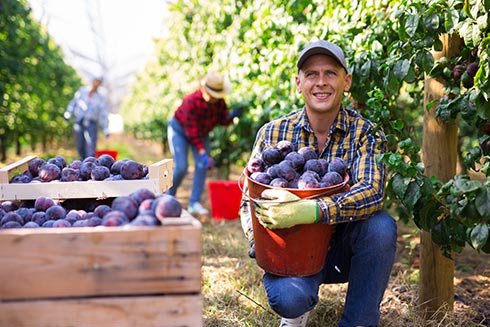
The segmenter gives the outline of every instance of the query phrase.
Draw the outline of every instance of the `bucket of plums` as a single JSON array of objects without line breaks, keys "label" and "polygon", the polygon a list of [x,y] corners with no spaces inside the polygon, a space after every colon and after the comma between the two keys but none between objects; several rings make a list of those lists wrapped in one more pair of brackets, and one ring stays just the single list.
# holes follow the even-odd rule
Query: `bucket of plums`
[{"label": "bucket of plums", "polygon": [[281,188],[291,192],[300,198],[309,199],[341,193],[350,189],[346,162],[340,158],[333,158],[329,161],[318,157],[316,151],[309,147],[302,147],[295,151],[291,142],[283,140],[265,150],[260,157],[250,159],[243,171],[246,179],[248,191],[243,193],[250,203],[254,236],[255,258],[258,265],[267,272],[281,276],[306,276],[316,274],[323,268],[334,226],[326,224],[304,224],[282,229],[270,229],[262,226],[256,217],[254,207],[256,200],[261,198],[262,191],[268,188]]}]

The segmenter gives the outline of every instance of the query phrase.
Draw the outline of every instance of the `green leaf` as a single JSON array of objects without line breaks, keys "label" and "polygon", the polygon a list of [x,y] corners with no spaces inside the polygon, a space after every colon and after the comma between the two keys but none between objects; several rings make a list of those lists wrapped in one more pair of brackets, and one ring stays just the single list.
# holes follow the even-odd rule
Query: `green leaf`
[{"label": "green leaf", "polygon": [[437,219],[440,213],[439,210],[439,205],[436,201],[431,201],[421,200],[416,206],[416,210],[414,210],[414,220],[418,227],[426,231],[430,231],[432,227],[437,223]]},{"label": "green leaf", "polygon": [[480,250],[486,243],[488,239],[489,233],[489,226],[486,224],[479,224],[473,228],[471,232],[470,237],[471,244],[475,249]]},{"label": "green leaf", "polygon": [[409,37],[413,37],[415,34],[418,26],[419,20],[419,14],[414,8],[411,13],[407,15],[407,19],[406,19],[404,27],[405,27],[405,31],[408,35]]},{"label": "green leaf", "polygon": [[405,203],[409,208],[413,208],[416,202],[420,199],[421,195],[421,190],[419,185],[416,181],[412,181],[408,186],[407,191],[406,189],[405,195],[403,199]]},{"label": "green leaf", "polygon": [[475,199],[475,203],[477,211],[478,211],[483,218],[487,220],[490,219],[490,189],[484,186],[480,188],[479,192],[477,192]]},{"label": "green leaf", "polygon": [[396,174],[392,177],[391,182],[392,186],[395,193],[400,199],[403,199],[406,191],[407,190],[410,179],[404,177],[399,174]]},{"label": "green leaf", "polygon": [[408,60],[406,59],[402,59],[404,60],[400,60],[395,63],[393,70],[394,75],[400,82],[404,80],[404,79],[407,75],[410,67],[410,64]]},{"label": "green leaf", "polygon": [[446,245],[449,243],[450,239],[450,231],[445,220],[440,221],[440,222],[433,226],[431,233],[432,239],[433,242],[439,245]]}]

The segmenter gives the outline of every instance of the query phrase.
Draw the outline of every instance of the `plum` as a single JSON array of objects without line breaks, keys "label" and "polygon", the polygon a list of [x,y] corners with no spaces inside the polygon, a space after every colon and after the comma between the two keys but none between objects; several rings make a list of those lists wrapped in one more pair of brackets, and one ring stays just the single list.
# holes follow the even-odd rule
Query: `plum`
[{"label": "plum", "polygon": [[14,176],[10,181],[10,183],[17,184],[24,184],[29,183],[32,181],[32,177],[30,173],[28,171],[21,174]]},{"label": "plum", "polygon": [[[130,220],[132,220],[137,215],[138,211],[138,205],[136,201],[134,199],[129,196],[122,196],[115,198],[112,203],[111,206],[112,211],[119,211],[123,213]],[[104,217],[106,216],[105,214]]]},{"label": "plum", "polygon": [[285,188],[289,187],[289,184],[287,180],[283,178],[279,177],[272,179],[270,183],[269,184],[270,186],[275,187],[281,188]]},{"label": "plum", "polygon": [[343,182],[343,177],[337,172],[333,171],[329,171],[322,177],[320,181],[322,187],[327,187],[340,184]]},{"label": "plum", "polygon": [[66,167],[62,169],[61,174],[60,181],[65,182],[69,182],[78,181],[80,178],[78,169],[74,169],[69,167]]},{"label": "plum", "polygon": [[44,159],[38,158],[34,158],[36,159],[31,160],[28,165],[28,169],[29,171],[33,177],[37,177],[40,169],[46,162]]},{"label": "plum", "polygon": [[38,211],[45,211],[52,206],[56,205],[56,202],[51,198],[43,196],[38,196],[40,197],[36,198],[34,205],[34,208]]},{"label": "plum", "polygon": [[85,158],[82,161],[82,163],[90,162],[96,164],[94,165],[99,165],[98,159],[96,157],[92,156],[89,156]]},{"label": "plum", "polygon": [[139,214],[148,212],[152,212],[152,204],[153,206],[154,199],[146,199],[142,201],[139,206],[138,209]]},{"label": "plum", "polygon": [[100,166],[95,166],[91,171],[91,179],[98,181],[100,181],[104,180],[109,177],[110,177],[110,170],[106,166],[98,165]]},{"label": "plum", "polygon": [[129,219],[125,214],[125,213],[121,211],[114,210],[110,212],[109,212],[102,218],[101,225],[104,226],[121,226],[126,224],[129,223]]},{"label": "plum", "polygon": [[300,176],[298,180],[298,189],[305,189],[316,188],[320,187],[320,185],[318,179],[316,178],[314,173],[310,171],[307,171]]},{"label": "plum", "polygon": [[75,160],[74,160],[67,166],[70,168],[77,170],[79,170],[82,164],[82,161],[77,159]]},{"label": "plum", "polygon": [[48,159],[47,163],[53,164],[57,165],[60,169],[61,171],[65,166],[66,168],[66,161],[64,157],[58,155],[58,156]]},{"label": "plum", "polygon": [[54,226],[53,225],[55,221],[56,220],[48,220],[44,222],[41,226],[46,228],[50,228]]},{"label": "plum", "polygon": [[111,155],[107,154],[102,154],[98,159],[99,165],[101,165],[107,167],[109,170],[111,167],[115,162],[115,160]]},{"label": "plum", "polygon": [[19,222],[15,221],[9,221],[1,225],[1,228],[4,229],[18,228],[22,228],[22,226]]},{"label": "plum", "polygon": [[66,215],[66,209],[60,205],[54,205],[50,207],[45,211],[47,220],[55,220],[64,219]]},{"label": "plum", "polygon": [[255,172],[250,175],[250,178],[255,181],[259,183],[267,185],[269,184],[271,180],[271,176],[268,173],[264,172]]},{"label": "plum", "polygon": [[182,206],[180,202],[173,196],[168,194],[164,194],[157,196],[153,202],[152,209],[155,216],[160,219],[167,217],[180,217],[182,212]]},{"label": "plum", "polygon": [[62,218],[62,219],[55,220],[52,225],[53,228],[63,228],[70,227],[73,225],[67,220]]},{"label": "plum", "polygon": [[86,220],[86,226],[91,227],[93,227],[98,226],[102,224],[102,218],[97,216],[93,216],[87,219]]},{"label": "plum", "polygon": [[251,158],[248,162],[246,166],[247,171],[251,174],[255,172],[263,172],[265,168],[265,164],[263,160],[260,158]]},{"label": "plum", "polygon": [[32,220],[32,216],[34,211],[29,208],[23,207],[22,207],[14,211],[19,215],[20,215],[24,223],[24,224]]},{"label": "plum", "polygon": [[24,221],[22,217],[17,212],[13,211],[9,211],[4,215],[0,221],[0,225],[2,225],[3,226],[9,222],[16,222],[20,224],[22,226],[24,223]]},{"label": "plum", "polygon": [[133,160],[128,160],[122,165],[120,173],[123,178],[127,180],[134,180],[141,179],[145,176],[144,171],[144,165]]},{"label": "plum", "polygon": [[73,225],[76,221],[81,220],[82,220],[82,218],[80,214],[75,210],[70,210],[66,215],[64,219],[68,221]]},{"label": "plum", "polygon": [[1,203],[2,208],[7,212],[14,211],[18,209],[19,207],[17,203],[13,201],[8,200]]},{"label": "plum", "polygon": [[345,174],[347,170],[347,163],[341,158],[340,157],[336,157],[331,160],[328,167],[328,171],[331,172],[333,171],[338,173],[339,174],[343,177]]},{"label": "plum", "polygon": [[281,140],[276,144],[276,148],[282,153],[283,159],[290,151],[291,153],[294,149],[294,147],[293,145],[290,141],[286,140]]},{"label": "plum", "polygon": [[[284,178],[285,179],[289,181],[293,180],[296,176],[296,171],[294,167],[289,160],[282,160],[278,165],[277,173],[278,177]],[[294,153],[293,151],[289,154]]]},{"label": "plum", "polygon": [[470,77],[474,77],[476,74],[478,70],[479,64],[475,62],[472,62],[467,66],[466,71]]},{"label": "plum", "polygon": [[154,216],[150,214],[146,213],[145,214],[141,214],[137,216],[134,220],[129,223],[129,225],[134,226],[156,226],[160,224],[159,220]]},{"label": "plum", "polygon": [[93,169],[97,166],[94,162],[90,161],[83,161],[81,165],[79,171],[80,179],[84,181],[91,179],[91,173]]},{"label": "plum", "polygon": [[105,214],[106,214],[112,210],[110,206],[105,204],[100,204],[95,208],[93,212],[95,216],[97,216],[101,218],[103,218]]},{"label": "plum", "polygon": [[313,171],[320,175],[323,175],[324,173],[322,164],[319,161],[319,159],[311,159],[307,161],[306,160],[303,170],[306,171]]},{"label": "plum", "polygon": [[25,223],[23,227],[24,228],[40,228],[40,225],[37,223],[32,221],[28,221],[30,222]]},{"label": "plum", "polygon": [[153,199],[155,198],[155,194],[151,191],[149,189],[141,188],[143,189],[139,189],[129,194],[129,196],[135,200],[138,204],[138,207],[144,200],[149,199]]},{"label": "plum", "polygon": [[303,156],[305,160],[305,162],[311,159],[318,159],[318,155],[316,151],[314,149],[307,146],[303,147],[301,147],[297,152]]},{"label": "plum", "polygon": [[292,167],[297,171],[299,171],[303,169],[305,163],[305,159],[302,155],[295,151],[292,151],[285,156],[284,160],[286,160],[290,162]]},{"label": "plum", "polygon": [[283,160],[283,156],[281,151],[275,147],[269,147],[263,151],[261,157],[264,162],[266,166],[270,166],[274,164],[276,164],[282,161]]},{"label": "plum", "polygon": [[45,163],[40,169],[38,173],[41,182],[49,182],[60,178],[61,174],[61,169],[56,164],[50,163]]},{"label": "plum", "polygon": [[130,159],[124,159],[116,161],[115,161],[111,167],[110,170],[113,175],[117,175],[121,173],[121,168],[125,163],[125,162],[129,160]]},{"label": "plum", "polygon": [[47,220],[46,215],[44,211],[36,211],[32,216],[31,221],[36,223],[40,226],[42,226]]}]

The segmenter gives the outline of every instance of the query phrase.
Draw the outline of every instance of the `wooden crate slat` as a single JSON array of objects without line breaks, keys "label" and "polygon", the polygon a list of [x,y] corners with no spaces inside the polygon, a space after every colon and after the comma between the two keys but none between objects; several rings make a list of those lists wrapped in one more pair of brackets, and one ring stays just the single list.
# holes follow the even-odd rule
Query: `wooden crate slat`
[{"label": "wooden crate slat", "polygon": [[130,297],[112,297],[77,299],[66,299],[31,301],[18,301],[0,302],[0,326],[33,327],[64,327],[68,326],[75,327],[137,327],[141,326],[150,327],[203,327],[202,313],[203,309],[203,302],[201,294],[192,294],[190,295],[144,296]]},{"label": "wooden crate slat", "polygon": [[[114,227],[33,229],[13,229],[0,231],[0,260],[2,264],[0,268],[0,299],[15,299],[102,295],[124,295],[164,293],[180,293],[199,292],[201,285],[201,224],[186,212],[182,218],[165,218],[169,221],[166,226],[150,227]],[[180,222],[173,225],[171,220]]]},{"label": "wooden crate slat", "polygon": [[0,169],[0,183],[4,184],[8,184],[12,177],[17,174],[20,174],[28,170],[28,168],[29,162],[36,158],[36,156],[28,156],[26,157]]},{"label": "wooden crate slat", "polygon": [[0,201],[13,200],[33,200],[42,195],[48,197],[59,200],[75,198],[96,198],[101,199],[126,195],[139,189],[146,188],[156,194],[161,194],[167,191],[172,185],[172,159],[164,159],[149,166],[149,178],[140,180],[104,181],[92,181],[62,182],[58,180],[49,182],[35,182],[24,184],[8,184],[15,171],[20,170],[36,157],[30,156],[16,162],[0,170]]}]

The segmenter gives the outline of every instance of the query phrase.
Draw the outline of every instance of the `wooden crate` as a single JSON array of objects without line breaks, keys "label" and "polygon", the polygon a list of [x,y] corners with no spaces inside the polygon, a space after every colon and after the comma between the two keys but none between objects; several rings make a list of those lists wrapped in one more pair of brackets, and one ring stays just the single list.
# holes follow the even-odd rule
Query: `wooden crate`
[{"label": "wooden crate", "polygon": [[109,227],[37,229],[9,229],[0,231],[0,300],[0,326],[47,326],[64,326],[83,327],[120,326],[201,327],[203,302],[201,292],[201,224],[185,211],[180,218],[165,218],[161,220],[163,225],[156,227]]},{"label": "wooden crate", "polygon": [[58,180],[47,182],[39,182],[23,184],[8,184],[12,177],[27,170],[29,162],[36,158],[36,156],[29,156],[0,169],[0,201],[13,200],[31,200],[35,199],[41,195],[61,200],[75,198],[108,198],[126,195],[141,188],[146,188],[157,194],[163,193],[171,187],[172,183],[172,179],[173,159],[164,159],[148,166],[149,172],[149,178],[140,180],[102,181],[94,181],[62,182]]}]

